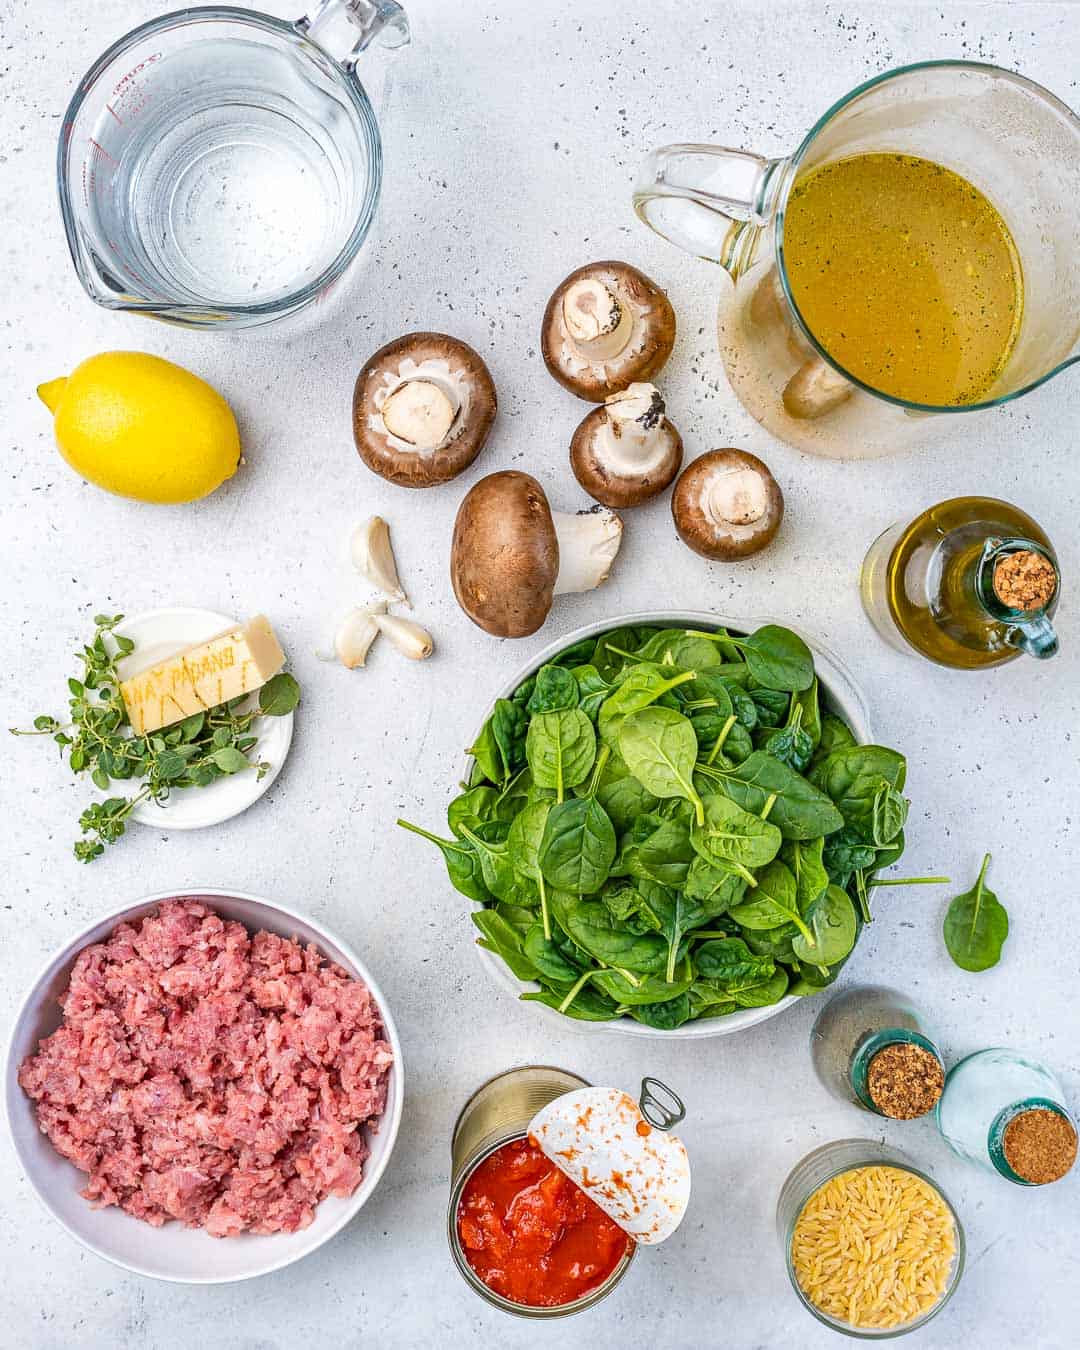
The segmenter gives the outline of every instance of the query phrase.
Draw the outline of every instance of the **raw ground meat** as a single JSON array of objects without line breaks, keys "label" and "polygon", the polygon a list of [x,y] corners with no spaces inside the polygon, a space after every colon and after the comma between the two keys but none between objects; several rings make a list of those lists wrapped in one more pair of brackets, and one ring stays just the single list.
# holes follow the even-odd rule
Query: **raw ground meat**
[{"label": "raw ground meat", "polygon": [[359,1185],[367,1152],[362,1126],[373,1127],[384,1109],[392,1051],[382,1036],[380,1013],[365,985],[309,947],[223,919],[198,899],[164,901],[156,915],[118,926],[107,941],[80,952],[63,999],[64,1021],[19,1068],[19,1083],[36,1104],[38,1123],[59,1153],[90,1175],[84,1195],[96,1207],[115,1205],[157,1227],[174,1218],[217,1237],[297,1231],[309,1225],[322,1198],[350,1195]]}]

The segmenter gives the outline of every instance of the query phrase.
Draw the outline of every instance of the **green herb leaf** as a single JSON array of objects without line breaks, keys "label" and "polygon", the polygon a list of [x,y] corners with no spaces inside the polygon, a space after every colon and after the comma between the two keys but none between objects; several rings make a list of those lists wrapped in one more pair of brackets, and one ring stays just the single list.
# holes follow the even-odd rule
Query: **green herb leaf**
[{"label": "green herb leaf", "polygon": [[287,672],[279,672],[263,685],[259,692],[259,707],[261,714],[269,716],[283,716],[294,710],[300,702],[300,687],[295,678]]},{"label": "green herb leaf", "polygon": [[983,971],[996,965],[1009,932],[1008,914],[996,895],[984,882],[991,859],[989,852],[984,858],[977,880],[972,889],[953,898],[949,905],[944,922],[944,940],[950,955],[957,966],[971,972]]}]

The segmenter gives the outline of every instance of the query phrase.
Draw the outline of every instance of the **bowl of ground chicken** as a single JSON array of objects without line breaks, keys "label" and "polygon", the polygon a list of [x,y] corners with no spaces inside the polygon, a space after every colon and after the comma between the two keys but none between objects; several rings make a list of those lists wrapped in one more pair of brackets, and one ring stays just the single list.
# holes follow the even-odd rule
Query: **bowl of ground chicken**
[{"label": "bowl of ground chicken", "polygon": [[183,1283],[225,1283],[271,1272],[307,1255],[340,1230],[366,1204],[390,1160],[403,1106],[400,1044],[385,1001],[363,963],[340,938],[284,906],[231,890],[155,895],[114,911],[74,937],[41,972],[18,1011],[8,1057],[5,1106],[19,1160],[44,1204],[72,1235],[98,1254],[136,1273]]},{"label": "bowl of ground chicken", "polygon": [[874,1339],[894,1337],[917,1329],[941,1311],[957,1287],[964,1263],[964,1233],[954,1210],[933,1179],[912,1166],[900,1152],[872,1141],[852,1140],[822,1146],[796,1166],[782,1190],[777,1219],[792,1284],[807,1310],[833,1329],[858,1338]]}]

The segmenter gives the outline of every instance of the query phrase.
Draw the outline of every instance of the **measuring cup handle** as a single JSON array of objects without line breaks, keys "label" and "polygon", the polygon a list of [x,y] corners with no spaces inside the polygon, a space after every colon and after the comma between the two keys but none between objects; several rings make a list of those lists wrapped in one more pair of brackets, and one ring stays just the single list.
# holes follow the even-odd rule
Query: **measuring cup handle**
[{"label": "measuring cup handle", "polygon": [[736,277],[748,261],[749,248],[759,229],[771,221],[790,165],[788,160],[768,160],[746,151],[701,144],[673,144],[656,149],[643,164],[633,198],[635,212],[651,229],[687,252],[721,264]]},{"label": "measuring cup handle", "polygon": [[375,40],[389,49],[401,48],[410,41],[409,23],[404,10],[395,0],[319,0],[315,7],[295,22],[296,29],[320,45],[326,46],[320,35],[337,16],[344,16],[359,33],[342,62],[349,70],[353,67],[358,56]]}]

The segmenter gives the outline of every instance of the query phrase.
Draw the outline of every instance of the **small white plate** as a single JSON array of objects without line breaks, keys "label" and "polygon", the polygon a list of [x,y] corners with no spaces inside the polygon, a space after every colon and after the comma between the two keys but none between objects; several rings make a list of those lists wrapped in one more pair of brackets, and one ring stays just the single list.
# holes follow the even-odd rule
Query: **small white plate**
[{"label": "small white plate", "polygon": [[[272,767],[260,781],[254,770],[223,777],[206,787],[175,790],[162,806],[147,800],[135,808],[129,819],[166,830],[190,830],[218,824],[246,810],[268,790],[278,776],[292,741],[294,713],[282,716],[259,718],[251,730],[259,739],[251,757],[269,762]],[[193,645],[204,642],[238,625],[235,617],[203,609],[180,607],[155,609],[126,619],[113,631],[135,642],[135,652],[115,662],[121,677],[125,679]],[[113,784],[106,796],[116,794],[119,785]]]}]

